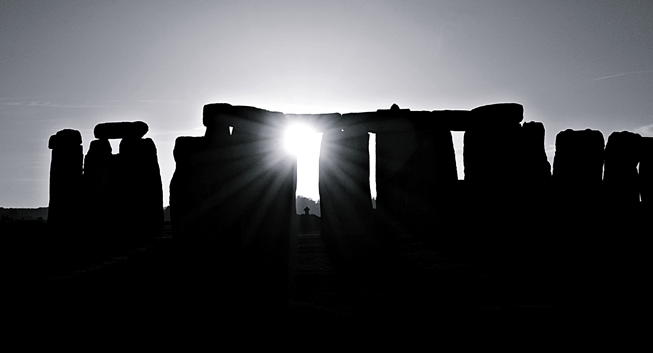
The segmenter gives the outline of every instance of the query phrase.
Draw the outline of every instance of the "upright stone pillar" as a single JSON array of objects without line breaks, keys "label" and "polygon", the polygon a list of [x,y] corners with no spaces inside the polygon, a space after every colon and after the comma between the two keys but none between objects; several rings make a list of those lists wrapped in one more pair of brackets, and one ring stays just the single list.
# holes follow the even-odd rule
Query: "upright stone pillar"
[{"label": "upright stone pillar", "polygon": [[518,207],[519,183],[520,170],[519,165],[519,147],[521,140],[521,128],[520,123],[523,118],[523,107],[518,104],[496,104],[472,109],[475,122],[464,134],[464,149],[465,185],[469,202],[468,218],[465,223],[472,227],[467,231],[473,238],[472,244],[484,254],[489,249],[507,251],[514,251],[514,240],[517,230],[512,216]]},{"label": "upright stone pillar", "polygon": [[633,228],[638,222],[640,208],[639,181],[637,166],[640,162],[641,144],[642,137],[638,134],[624,131],[625,132],[613,132],[609,137],[605,149],[605,165],[604,176],[605,198],[605,221],[609,228],[622,231]]},{"label": "upright stone pillar", "polygon": [[521,154],[519,164],[522,170],[520,174],[523,181],[528,184],[533,183],[539,184],[545,182],[549,182],[551,178],[551,166],[548,161],[544,146],[545,140],[545,130],[544,125],[540,122],[524,122],[521,129]]},{"label": "upright stone pillar", "polygon": [[116,169],[115,157],[112,153],[111,145],[107,139],[91,141],[89,150],[84,160],[84,173],[83,177],[84,185],[84,204],[86,229],[95,233],[106,234],[112,233],[118,230],[116,219],[119,203],[117,191],[114,184]]},{"label": "upright stone pillar", "polygon": [[556,199],[555,206],[558,216],[558,224],[563,227],[570,227],[574,228],[573,236],[578,237],[601,227],[602,182],[604,159],[604,138],[600,131],[587,129],[580,131],[574,131],[569,129],[558,133],[556,140],[556,149],[552,179],[554,184]]},{"label": "upright stone pillar", "polygon": [[376,173],[377,193],[377,213],[379,213],[379,232],[388,234],[405,232],[410,231],[407,227],[409,213],[413,211],[409,203],[408,192],[407,188],[411,171],[407,165],[408,161],[418,148],[419,143],[412,125],[403,126],[398,122],[394,131],[390,130],[377,131],[376,140],[376,160],[377,169]]},{"label": "upright stone pillar", "polygon": [[641,140],[640,154],[639,175],[640,195],[643,209],[646,215],[653,215],[653,137],[643,137]]},{"label": "upright stone pillar", "polygon": [[324,131],[322,139],[319,163],[319,184],[322,221],[322,234],[326,245],[332,253],[337,254],[338,262],[351,268],[364,269],[370,266],[375,266],[375,253],[378,249],[372,235],[371,220],[372,204],[369,183],[369,135],[367,131],[360,131],[346,126],[342,129],[336,129]]},{"label": "upright stone pillar", "polygon": [[176,163],[176,167],[170,185],[170,210],[174,236],[178,242],[182,242],[191,237],[200,233],[200,225],[209,217],[203,201],[209,195],[200,182],[202,166],[201,157],[205,148],[206,142],[204,137],[178,137],[175,143],[173,154]]},{"label": "upright stone pillar", "polygon": [[545,129],[543,123],[530,121],[522,124],[519,143],[517,147],[517,160],[515,164],[517,168],[514,183],[517,188],[510,220],[515,226],[515,237],[511,240],[514,251],[512,258],[516,263],[520,263],[522,268],[526,269],[535,275],[535,271],[550,272],[551,250],[551,228],[549,222],[551,218],[551,167],[545,151]]},{"label": "upright stone pillar", "polygon": [[[434,240],[443,236],[449,229],[449,222],[453,216],[451,212],[453,192],[457,178],[455,155],[450,131],[420,120],[416,120],[408,124],[403,123],[404,131],[378,131],[377,136],[377,208],[382,214],[379,218],[382,223],[379,232],[406,232],[423,239]],[[398,121],[398,128],[402,127],[402,123]]]},{"label": "upright stone pillar", "polygon": [[69,235],[77,233],[83,215],[82,211],[84,207],[81,203],[81,187],[83,152],[81,135],[78,130],[64,129],[51,136],[48,146],[52,151],[52,156],[50,172],[50,197],[48,213],[48,224],[52,231],[58,234],[65,234]]},{"label": "upright stone pillar", "polygon": [[[185,259],[194,266],[192,271],[212,295],[233,295],[232,300],[240,300],[264,306],[278,304],[285,300],[288,287],[288,260],[293,217],[295,212],[296,158],[284,151],[282,142],[284,123],[283,114],[250,107],[237,107],[226,104],[209,104],[204,107],[204,124],[207,128],[205,136],[177,138],[174,154],[177,166],[171,185],[171,216],[176,237],[182,237],[188,251]],[[228,293],[224,291],[225,284],[232,289]],[[234,129],[230,135],[229,126]]]},{"label": "upright stone pillar", "polygon": [[561,303],[576,308],[590,302],[601,289],[595,285],[606,268],[602,266],[604,259],[604,254],[607,244],[603,236],[602,181],[604,158],[604,138],[600,131],[590,130],[574,131],[569,129],[559,133],[556,137],[556,148],[552,179],[555,199],[551,206],[554,210],[552,240],[559,248],[554,252],[561,255],[558,267],[561,286],[564,291],[561,295]]},{"label": "upright stone pillar", "polygon": [[121,139],[120,150],[121,162],[125,177],[123,185],[124,199],[123,197],[124,218],[126,229],[132,231],[136,234],[148,237],[160,235],[163,229],[163,203],[162,184],[155,143],[149,138],[142,139],[129,137]]}]

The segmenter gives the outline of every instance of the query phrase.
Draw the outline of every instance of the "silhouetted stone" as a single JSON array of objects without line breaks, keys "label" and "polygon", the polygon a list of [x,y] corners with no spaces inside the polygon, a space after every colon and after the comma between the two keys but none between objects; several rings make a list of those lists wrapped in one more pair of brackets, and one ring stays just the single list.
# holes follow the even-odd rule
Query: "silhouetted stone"
[{"label": "silhouetted stone", "polygon": [[361,269],[368,266],[373,265],[374,252],[378,250],[372,237],[371,218],[372,209],[369,182],[369,134],[365,131],[360,131],[345,125],[344,129],[333,129],[323,133],[319,163],[319,187],[321,200],[322,228],[322,235],[326,244],[337,256],[340,263],[355,269]]},{"label": "silhouetted stone", "polygon": [[436,223],[440,230],[446,229],[451,215],[448,211],[450,207],[450,191],[453,183],[457,182],[457,175],[454,148],[450,131],[430,126],[420,126],[418,122],[413,129],[402,132],[378,132],[376,145],[377,153],[377,209],[384,224],[380,229],[384,232],[396,232],[407,231],[414,235],[431,237]]},{"label": "silhouetted stone", "polygon": [[495,104],[487,105],[475,108],[471,110],[472,114],[476,120],[474,126],[469,127],[469,129],[476,129],[485,126],[496,128],[506,125],[511,126],[515,124],[519,124],[522,120],[524,110],[522,104],[512,103],[497,103]]},{"label": "silhouetted stone", "polygon": [[286,121],[282,113],[269,111],[253,107],[245,106],[234,106],[222,103],[206,104],[203,109],[203,123],[207,128],[205,135],[209,139],[209,143],[219,142],[229,131],[231,125],[234,134],[247,134],[259,136],[261,138],[271,138],[282,129],[285,127]]},{"label": "silhouetted stone", "polygon": [[63,129],[58,132],[50,137],[48,145],[48,149],[55,149],[61,147],[63,148],[68,147],[75,147],[82,144],[82,140],[81,135],[78,130],[67,129]]},{"label": "silhouetted stone", "polygon": [[134,122],[109,122],[96,125],[94,129],[94,136],[98,139],[123,139],[121,138],[140,139],[148,132],[148,126],[145,122],[139,121]]},{"label": "silhouetted stone", "polygon": [[604,236],[602,177],[604,157],[604,139],[600,131],[587,129],[578,131],[568,129],[559,133],[556,137],[556,149],[552,176],[554,200],[551,205],[553,209],[552,227],[554,236],[552,241],[560,245],[557,251],[560,255],[561,286],[568,289],[569,294],[564,296],[561,304],[574,306],[579,305],[597,290],[594,274],[600,272],[600,261],[605,261],[601,257],[605,253],[607,240]]},{"label": "silhouetted stone", "polygon": [[643,137],[641,140],[641,147],[639,170],[641,201],[647,215],[653,214],[653,137]]},{"label": "silhouetted stone", "polygon": [[639,209],[639,205],[640,201],[638,184],[639,180],[637,166],[640,160],[641,135],[634,133],[624,131],[622,132],[613,132],[609,137],[605,149],[605,162],[604,177],[607,201],[611,207],[613,213],[633,212]]},{"label": "silhouetted stone", "polygon": [[[212,281],[206,285],[222,285],[224,279],[241,294],[254,301],[265,299],[282,300],[288,287],[288,260],[292,225],[295,220],[296,159],[282,150],[284,119],[277,119],[281,114],[250,107],[241,107],[224,104],[210,104],[205,106],[203,120],[207,129],[204,137],[193,138],[185,137],[177,139],[174,154],[177,166],[171,185],[171,216],[176,237],[182,240],[192,254],[190,260],[203,268],[204,277],[221,278],[220,282]],[[233,127],[233,133],[229,134],[229,126]]]},{"label": "silhouetted stone", "polygon": [[523,107],[518,104],[498,104],[472,109],[476,123],[464,132],[463,157],[465,171],[465,192],[467,199],[464,222],[470,240],[468,246],[479,255],[493,253],[497,255],[490,259],[495,261],[507,259],[509,254],[522,249],[515,249],[515,239],[520,235],[519,224],[512,219],[519,209],[520,189],[522,170],[521,162],[522,144],[522,130],[520,122],[523,118]]},{"label": "silhouetted stone", "polygon": [[378,131],[376,138],[376,149],[377,171],[376,175],[377,189],[377,209],[381,223],[380,230],[387,233],[399,233],[407,230],[408,214],[410,212],[407,193],[408,178],[411,173],[408,161],[418,148],[419,144],[415,132],[407,129],[406,131],[393,132],[389,131]]},{"label": "silhouetted stone", "polygon": [[114,232],[118,230],[114,215],[121,206],[116,197],[117,189],[115,183],[116,167],[115,163],[117,156],[112,155],[112,151],[111,146],[108,140],[93,140],[90,145],[89,150],[84,160],[84,172],[83,176],[84,184],[84,202],[85,220],[87,224],[87,229],[93,229],[94,232],[105,233]]},{"label": "silhouetted stone", "polygon": [[54,232],[66,235],[78,232],[82,214],[81,193],[81,186],[83,155],[83,148],[81,144],[81,135],[78,130],[65,129],[50,137],[48,146],[52,151],[52,156],[50,172],[50,196],[48,214],[48,225]]},{"label": "silhouetted stone", "polygon": [[173,154],[176,163],[176,167],[170,185],[170,196],[171,218],[174,229],[175,236],[181,240],[199,232],[192,227],[197,226],[201,223],[199,220],[211,216],[203,214],[208,211],[204,207],[203,200],[207,198],[207,191],[202,189],[203,171],[204,165],[201,160],[202,152],[206,147],[206,142],[204,137],[178,137],[175,143]]},{"label": "silhouetted stone", "polygon": [[554,160],[553,175],[553,180],[563,182],[584,183],[588,182],[595,183],[600,182],[602,179],[604,156],[604,138],[600,131],[587,129],[580,131],[568,129],[559,133],[556,138],[556,151]]},{"label": "silhouetted stone", "polygon": [[526,182],[543,182],[550,181],[551,177],[551,166],[548,161],[544,146],[545,136],[545,132],[544,125],[540,122],[524,122],[522,126],[521,137],[521,154],[520,159],[522,180]]},{"label": "silhouetted stone", "polygon": [[163,228],[163,203],[162,184],[155,143],[149,138],[142,139],[124,138],[120,144],[120,160],[123,173],[122,210],[126,229],[134,232],[139,235],[151,236],[160,234]]}]

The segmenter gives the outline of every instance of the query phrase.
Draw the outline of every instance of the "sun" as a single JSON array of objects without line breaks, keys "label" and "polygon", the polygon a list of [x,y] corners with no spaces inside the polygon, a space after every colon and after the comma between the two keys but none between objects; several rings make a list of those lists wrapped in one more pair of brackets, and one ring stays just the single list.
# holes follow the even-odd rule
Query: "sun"
[{"label": "sun", "polygon": [[[304,124],[292,124],[286,129],[284,137],[284,146],[287,152],[294,154],[298,157],[302,157],[315,155],[316,132],[310,127]],[[317,145],[318,151],[319,154],[319,145]]]},{"label": "sun", "polygon": [[296,194],[317,200],[319,199],[319,190],[318,186],[319,174],[319,163],[320,149],[322,134],[309,126],[301,123],[297,123],[289,126],[286,130],[284,136],[284,148],[286,152],[295,155],[297,159],[297,181]]}]

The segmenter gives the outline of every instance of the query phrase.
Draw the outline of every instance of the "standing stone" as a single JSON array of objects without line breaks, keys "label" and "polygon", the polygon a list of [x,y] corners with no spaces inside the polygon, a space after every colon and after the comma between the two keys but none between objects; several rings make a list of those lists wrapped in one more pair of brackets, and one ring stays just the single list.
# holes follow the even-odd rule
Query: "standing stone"
[{"label": "standing stone", "polygon": [[206,219],[206,214],[204,214],[203,199],[207,197],[206,191],[201,188],[200,179],[200,173],[201,167],[200,156],[206,145],[204,137],[178,137],[175,143],[173,154],[176,163],[176,167],[170,185],[170,209],[174,235],[178,241],[182,241],[194,235],[199,233],[199,229],[194,228],[199,226],[201,219]]},{"label": "standing stone", "polygon": [[453,186],[458,180],[455,158],[455,154],[451,132],[446,130],[436,128],[432,129],[417,127],[417,134],[418,146],[405,165],[408,175],[406,188],[407,192],[409,209],[408,228],[413,235],[425,239],[434,237],[434,233],[439,232],[441,237],[443,232],[450,232],[452,224],[447,222],[453,218],[450,212]]},{"label": "standing stone", "polygon": [[[604,139],[600,131],[587,129],[582,131],[574,131],[569,129],[558,133],[556,140],[556,149],[552,179],[554,183],[556,199],[555,206],[558,212],[559,217],[558,221],[561,226],[568,227],[571,232],[575,232],[576,228],[588,227],[595,228],[601,224],[600,218],[602,194],[601,189],[604,155]],[[584,230],[581,234],[588,234]]]},{"label": "standing stone", "polygon": [[604,150],[604,139],[600,131],[587,129],[582,131],[574,131],[569,129],[558,133],[556,140],[556,150],[554,159],[553,180],[556,191],[556,207],[561,217],[559,221],[566,225],[575,224],[582,227],[587,222],[594,226],[600,224],[601,186],[603,172]]},{"label": "standing stone", "polygon": [[92,141],[88,152],[84,160],[84,173],[83,177],[84,185],[84,200],[85,204],[83,208],[86,214],[85,219],[87,225],[87,229],[97,233],[109,233],[117,231],[115,216],[118,211],[120,204],[116,197],[117,191],[114,186],[114,182],[116,170],[115,160],[117,156],[112,155],[112,150],[109,141],[105,139],[101,139]]},{"label": "standing stone", "polygon": [[653,137],[643,137],[641,140],[641,146],[639,170],[639,178],[640,192],[642,205],[647,215],[653,215]]},{"label": "standing stone", "polygon": [[[171,215],[176,236],[183,236],[188,262],[194,264],[193,272],[211,293],[217,293],[226,283],[234,296],[251,304],[280,303],[285,297],[288,287],[288,260],[293,218],[295,209],[296,159],[282,149],[283,125],[282,114],[249,107],[236,107],[225,104],[209,104],[204,107],[204,124],[207,128],[205,137],[185,137],[177,139],[174,154],[177,166],[171,185]],[[233,132],[228,132],[231,125]]]},{"label": "standing stone", "polygon": [[514,201],[513,216],[510,221],[515,225],[515,235],[511,241],[511,247],[515,250],[512,257],[516,262],[520,263],[522,268],[533,273],[537,271],[546,272],[550,271],[549,261],[550,255],[555,250],[551,248],[551,230],[550,226],[551,212],[551,167],[545,151],[545,128],[541,122],[524,122],[521,129],[517,165],[519,169],[516,182],[518,188]]},{"label": "standing stone", "polygon": [[377,136],[377,210],[381,212],[379,232],[386,233],[404,231],[425,239],[433,240],[436,227],[440,232],[439,236],[449,228],[447,226],[452,215],[448,212],[451,208],[452,186],[457,180],[456,164],[451,131],[416,121],[406,127],[405,131],[378,131]]},{"label": "standing stone", "polygon": [[406,165],[408,161],[418,148],[419,143],[412,126],[408,125],[403,129],[378,131],[376,138],[376,150],[377,170],[376,174],[377,192],[377,211],[379,215],[379,232],[390,234],[407,231],[408,216],[411,211],[407,194],[409,170]]},{"label": "standing stone", "polygon": [[622,132],[614,132],[609,136],[607,144],[605,148],[605,166],[604,177],[607,205],[606,209],[609,213],[607,218],[621,218],[621,221],[615,220],[619,223],[625,222],[631,225],[635,219],[628,221],[622,218],[624,217],[634,216],[635,213],[639,211],[640,203],[639,190],[638,183],[639,179],[637,167],[640,161],[641,143],[642,137],[638,134],[624,131]]},{"label": "standing stone", "polygon": [[604,138],[600,131],[587,129],[580,131],[568,129],[559,133],[556,138],[556,151],[554,160],[553,175],[553,180],[566,183],[599,183],[602,179],[604,159]]},{"label": "standing stone", "polygon": [[533,182],[537,183],[550,181],[551,177],[551,166],[548,161],[544,146],[545,136],[545,130],[544,125],[540,122],[531,122],[523,122],[521,133],[521,150],[520,163],[522,170],[521,174],[523,181],[528,183]]},{"label": "standing stone", "polygon": [[471,111],[477,116],[477,125],[469,128],[464,135],[463,157],[465,172],[465,186],[468,199],[467,218],[464,224],[469,225],[468,234],[473,237],[471,245],[483,253],[495,250],[512,251],[512,239],[517,231],[511,217],[518,210],[519,180],[520,171],[519,162],[521,131],[520,122],[523,118],[523,106],[516,104],[499,104],[477,108]]},{"label": "standing stone", "polygon": [[48,224],[54,233],[70,235],[78,232],[82,216],[81,191],[81,186],[83,155],[83,151],[81,135],[78,130],[64,129],[51,136],[48,147],[52,150],[52,158],[50,172],[50,199],[48,213]]},{"label": "standing stone", "polygon": [[120,148],[121,166],[123,173],[122,188],[123,215],[126,229],[140,236],[149,237],[161,234],[163,227],[163,203],[162,184],[155,143],[149,138],[142,139],[129,137],[121,139]]},{"label": "standing stone", "polygon": [[375,266],[374,256],[377,249],[371,230],[371,216],[372,208],[369,181],[369,134],[365,131],[353,129],[346,126],[342,129],[333,129],[323,133],[319,163],[319,184],[322,221],[322,233],[326,246],[337,255],[337,261],[344,265],[355,269],[362,270],[371,266]]},{"label": "standing stone", "polygon": [[600,131],[587,129],[578,131],[568,129],[559,133],[556,137],[556,148],[552,178],[554,199],[552,205],[554,217],[551,221],[554,236],[552,242],[558,246],[556,253],[560,254],[559,273],[562,288],[567,289],[561,299],[562,304],[574,307],[587,303],[589,298],[598,291],[596,274],[603,272],[601,265],[606,247],[606,240],[603,235],[602,180],[604,156],[604,138]]}]

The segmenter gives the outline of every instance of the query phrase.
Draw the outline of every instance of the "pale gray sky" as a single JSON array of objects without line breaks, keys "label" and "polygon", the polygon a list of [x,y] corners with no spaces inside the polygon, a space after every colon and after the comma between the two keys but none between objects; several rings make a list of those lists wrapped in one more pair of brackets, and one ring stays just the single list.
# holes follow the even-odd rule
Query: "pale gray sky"
[{"label": "pale gray sky", "polygon": [[554,144],[555,135],[563,129],[601,129],[606,139],[612,131],[631,130],[653,137],[653,44],[653,6],[650,1],[525,1],[521,0],[391,1],[172,1],[161,0],[67,1],[4,0],[0,2],[0,207],[39,207],[48,205],[49,136],[66,127],[81,130],[86,153],[96,124],[104,121],[143,120],[151,127],[148,134],[157,144],[164,185],[164,204],[168,204],[168,186],[174,170],[172,151],[176,136],[202,135],[201,106],[211,102],[224,102],[292,113],[372,111],[395,103],[414,110],[466,109],[497,102],[518,102],[525,106],[525,119],[544,122],[548,147]]}]

